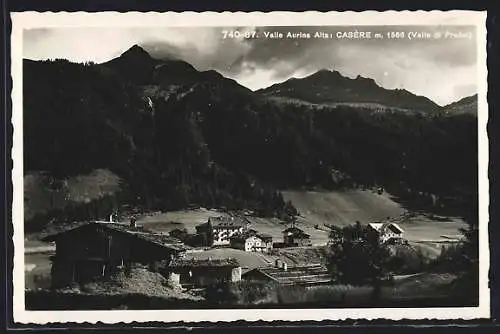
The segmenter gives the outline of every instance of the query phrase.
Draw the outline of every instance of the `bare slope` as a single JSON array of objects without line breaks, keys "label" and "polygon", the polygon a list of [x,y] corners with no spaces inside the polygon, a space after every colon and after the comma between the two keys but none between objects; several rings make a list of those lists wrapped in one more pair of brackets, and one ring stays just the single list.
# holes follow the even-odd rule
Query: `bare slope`
[{"label": "bare slope", "polygon": [[332,224],[342,226],[352,224],[358,221],[362,223],[367,223],[376,220],[382,220],[388,217],[395,217],[404,213],[405,209],[395,202],[386,194],[379,195],[371,191],[356,190],[339,192],[307,191],[282,191],[285,200],[290,200],[300,213],[300,220],[308,223],[314,225]]},{"label": "bare slope", "polygon": [[197,209],[173,211],[159,213],[139,218],[137,222],[138,225],[144,226],[151,230],[159,232],[169,232],[175,229],[187,229],[188,233],[196,233],[196,226],[207,222],[209,217],[216,216],[226,215],[225,213],[214,210],[210,210],[203,208]]},{"label": "bare slope", "polygon": [[25,221],[29,220],[37,214],[42,214],[55,209],[64,209],[68,202],[87,203],[107,195],[114,194],[120,190],[120,180],[118,176],[108,170],[102,169],[97,169],[89,174],[76,176],[62,180],[58,180],[46,174],[39,172],[33,172],[24,176],[24,215]]},{"label": "bare slope", "polygon": [[327,240],[329,234],[314,228],[316,224],[320,229],[326,224],[341,226],[352,224],[358,221],[363,224],[378,221],[383,221],[388,218],[402,218],[398,223],[405,231],[405,237],[414,244],[422,245],[428,250],[434,247],[433,253],[440,253],[441,243],[459,239],[462,234],[459,229],[468,227],[462,219],[455,217],[442,217],[438,220],[434,219],[429,215],[417,214],[401,216],[408,213],[400,204],[391,199],[390,194],[385,193],[381,195],[370,191],[353,190],[344,192],[298,191],[283,191],[284,200],[290,200],[300,213],[299,227],[311,235],[313,244],[321,244],[321,240]]}]

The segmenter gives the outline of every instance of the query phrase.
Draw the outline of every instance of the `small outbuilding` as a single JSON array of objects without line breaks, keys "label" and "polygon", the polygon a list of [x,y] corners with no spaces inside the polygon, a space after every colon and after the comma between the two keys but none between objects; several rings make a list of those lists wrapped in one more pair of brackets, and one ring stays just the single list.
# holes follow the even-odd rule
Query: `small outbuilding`
[{"label": "small outbuilding", "polygon": [[289,228],[288,228],[283,231],[283,242],[285,246],[285,247],[304,246],[311,246],[311,244],[310,235],[306,233],[302,230],[294,226]]},{"label": "small outbuilding", "polygon": [[208,286],[212,284],[224,282],[236,282],[241,280],[241,267],[237,260],[232,258],[216,259],[196,259],[176,258],[162,270],[167,277],[170,284],[194,287],[199,287]]}]

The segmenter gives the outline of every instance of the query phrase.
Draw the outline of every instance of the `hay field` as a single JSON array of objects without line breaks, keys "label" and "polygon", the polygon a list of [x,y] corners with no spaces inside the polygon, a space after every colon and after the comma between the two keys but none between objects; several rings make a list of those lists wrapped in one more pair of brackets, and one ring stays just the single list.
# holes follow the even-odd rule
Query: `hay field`
[{"label": "hay field", "polygon": [[460,229],[468,226],[462,219],[455,217],[440,217],[434,220],[430,215],[418,214],[406,216],[409,212],[400,204],[393,200],[390,194],[385,193],[381,195],[368,190],[352,190],[343,192],[297,191],[284,191],[283,195],[286,200],[290,200],[299,211],[300,215],[299,221],[303,227],[316,225],[323,226],[327,224],[342,226],[352,224],[358,221],[362,224],[366,224],[376,221],[383,221],[388,218],[405,217],[397,223],[405,230],[405,237],[410,241],[418,242],[423,241],[440,242],[461,236]]},{"label": "hay field", "polygon": [[[367,224],[371,222],[400,217],[408,212],[387,193],[380,195],[368,190],[352,190],[348,191],[282,191],[285,200],[290,200],[300,213],[296,225],[310,235],[313,246],[321,246],[328,243],[328,229],[325,225],[347,226],[358,221],[363,224]],[[460,229],[467,226],[463,220],[455,217],[442,217],[438,220],[423,214],[419,214],[407,217],[398,223],[405,231],[405,237],[412,242],[438,242],[447,240],[461,235]],[[166,232],[178,228],[186,228],[189,233],[194,233],[196,225],[206,222],[210,216],[226,215],[218,210],[199,209],[167,212],[145,217],[138,220],[138,224],[155,231]],[[289,226],[284,222],[274,218],[248,217],[252,228],[260,232],[272,235],[275,242],[282,242],[282,231]]]}]

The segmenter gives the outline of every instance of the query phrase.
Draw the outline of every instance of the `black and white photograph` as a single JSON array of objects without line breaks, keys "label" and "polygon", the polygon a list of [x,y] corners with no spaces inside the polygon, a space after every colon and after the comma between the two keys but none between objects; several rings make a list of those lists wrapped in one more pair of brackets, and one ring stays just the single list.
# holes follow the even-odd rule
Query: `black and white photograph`
[{"label": "black and white photograph", "polygon": [[104,321],[156,321],[316,320],[364,318],[477,318],[489,315],[488,266],[488,164],[485,12],[379,13],[180,13],[13,13],[12,49],[14,145],[13,149],[14,315],[25,322]]}]

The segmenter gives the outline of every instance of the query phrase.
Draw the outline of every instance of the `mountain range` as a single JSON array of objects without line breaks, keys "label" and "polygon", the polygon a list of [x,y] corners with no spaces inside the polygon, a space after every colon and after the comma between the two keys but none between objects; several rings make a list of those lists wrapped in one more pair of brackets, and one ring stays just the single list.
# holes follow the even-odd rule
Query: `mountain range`
[{"label": "mountain range", "polygon": [[[24,161],[25,175],[42,172],[59,181],[98,170],[110,170],[121,179],[122,201],[157,208],[181,208],[193,203],[213,207],[251,208],[263,215],[283,215],[290,210],[277,189],[311,187],[332,188],[379,184],[448,194],[460,191],[475,192],[477,161],[477,121],[475,116],[461,111],[474,103],[475,96],[442,108],[428,99],[403,90],[386,90],[367,78],[348,79],[334,71],[321,71],[302,79],[294,79],[254,92],[215,71],[198,71],[188,63],[178,59],[154,59],[140,46],[134,46],[118,57],[102,64],[76,64],[65,60],[43,61],[23,60]],[[95,214],[95,209],[88,209],[86,214]]]},{"label": "mountain range", "polygon": [[445,113],[453,115],[462,114],[466,114],[477,115],[478,105],[478,98],[477,94],[463,98],[458,101],[454,102],[443,107]]},{"label": "mountain range", "polygon": [[[342,76],[338,71],[322,69],[302,79],[293,78],[256,91],[256,93],[273,98],[287,98],[315,104],[346,105],[405,111],[444,112],[463,112],[464,107],[468,113],[474,112],[474,100],[477,108],[477,94],[455,102],[444,107],[438,105],[426,97],[416,95],[404,89],[386,89],[380,86],[372,79],[358,76],[354,79]],[[250,94],[250,90],[231,79],[225,77],[215,70],[198,71],[190,64],[182,60],[171,58],[156,59],[150,56],[148,52],[138,45],[134,45],[118,57],[101,65],[122,73],[133,82],[148,85],[154,84],[160,86],[163,90],[170,91],[180,86],[198,83],[207,83],[220,85],[225,89],[236,89]]]},{"label": "mountain range", "polygon": [[302,79],[292,78],[282,83],[276,84],[257,92],[269,96],[287,97],[306,101],[311,103],[337,105],[335,104],[367,105],[404,110],[416,110],[428,112],[438,112],[441,108],[429,99],[425,97],[415,95],[408,91],[403,89],[389,90],[379,86],[373,79],[362,77],[358,75],[354,80],[343,76],[337,71],[321,70],[313,74]]}]

